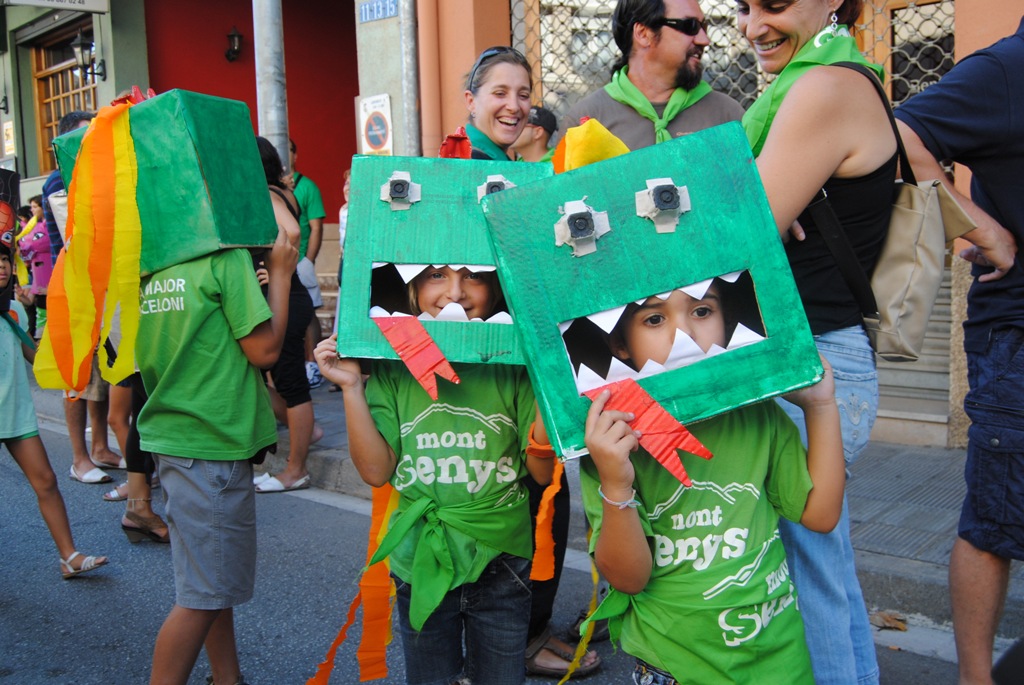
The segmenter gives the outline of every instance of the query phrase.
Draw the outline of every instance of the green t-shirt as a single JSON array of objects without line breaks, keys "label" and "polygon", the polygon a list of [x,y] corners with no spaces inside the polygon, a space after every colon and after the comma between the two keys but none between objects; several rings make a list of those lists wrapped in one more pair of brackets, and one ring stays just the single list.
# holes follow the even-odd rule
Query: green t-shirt
[{"label": "green t-shirt", "polygon": [[[442,523],[455,570],[451,588],[476,580],[482,571],[501,551],[525,558],[532,557],[531,527],[527,491],[520,481],[527,476],[524,453],[531,424],[535,416],[535,398],[524,366],[453,364],[461,383],[439,382],[438,400],[434,402],[400,362],[375,362],[365,393],[377,428],[395,452],[398,463],[390,482],[401,495],[392,523],[417,500],[427,497],[441,507],[497,497],[492,509],[480,513],[479,532]],[[391,572],[415,587],[417,583],[411,568],[423,524],[420,520],[390,555]],[[492,544],[480,541],[485,535]]]},{"label": "green t-shirt", "polygon": [[142,449],[161,454],[209,460],[245,460],[277,440],[276,425],[260,370],[250,364],[237,340],[249,335],[256,326],[272,316],[256,279],[248,250],[232,249],[210,254],[160,271],[141,280],[141,319],[137,339],[136,359],[149,397],[138,420]]},{"label": "green t-shirt", "polygon": [[[694,484],[688,489],[643,450],[632,457],[640,518],[652,550],[653,564],[650,581],[644,590],[633,597],[612,590],[601,609],[620,615],[609,622],[614,636],[617,630],[624,650],[688,683],[814,683],[795,594],[778,529],[779,514],[795,521],[800,519],[812,484],[806,466],[806,455],[795,425],[774,402],[762,402],[689,426],[692,433],[715,454],[710,461],[685,453],[681,459]],[[593,461],[587,456],[581,462],[581,482],[585,508],[594,530],[591,551],[600,537],[603,508],[597,489],[600,482]]]},{"label": "green t-shirt", "polygon": [[294,191],[300,210],[299,222],[300,226],[300,235],[299,258],[305,258],[310,234],[310,219],[321,219],[326,216],[320,191],[312,180],[298,172],[294,172],[293,176],[295,184]]}]

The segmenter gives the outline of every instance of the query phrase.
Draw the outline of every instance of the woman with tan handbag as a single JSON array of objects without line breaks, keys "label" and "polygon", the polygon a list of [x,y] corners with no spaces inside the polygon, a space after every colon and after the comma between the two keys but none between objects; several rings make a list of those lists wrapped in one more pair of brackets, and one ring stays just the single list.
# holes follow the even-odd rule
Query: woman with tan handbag
[{"label": "woman with tan handbag", "polygon": [[[811,330],[821,351],[833,367],[847,464],[852,462],[867,443],[877,411],[878,391],[874,354],[864,330],[861,311],[806,208],[823,188],[864,271],[871,274],[888,228],[897,163],[895,138],[884,106],[867,77],[850,69],[834,66],[838,61],[867,64],[849,32],[860,13],[863,0],[742,0],[737,3],[737,22],[763,70],[777,77],[743,118],[779,233],[787,240],[786,249]],[[854,566],[847,509],[844,502],[843,517],[832,534],[814,533],[786,520],[779,522],[791,573],[796,586],[816,683],[877,683],[879,678],[872,634]],[[799,410],[783,401],[783,405],[804,432]]]}]

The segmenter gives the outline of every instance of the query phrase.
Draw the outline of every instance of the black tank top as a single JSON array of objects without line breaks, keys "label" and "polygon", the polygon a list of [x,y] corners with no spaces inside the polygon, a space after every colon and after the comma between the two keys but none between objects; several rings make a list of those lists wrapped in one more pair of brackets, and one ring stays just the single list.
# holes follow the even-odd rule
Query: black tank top
[{"label": "black tank top", "polygon": [[[289,211],[298,223],[300,220],[301,211],[297,206],[293,206],[288,195],[280,188],[273,186],[268,186],[269,190],[280,197],[284,202]],[[290,287],[291,292],[294,293],[300,290],[305,290],[296,270],[292,275]],[[300,255],[300,259],[305,255]]]},{"label": "black tank top", "polygon": [[[812,333],[817,335],[862,323],[861,312],[836,263],[809,213],[805,210],[798,219],[806,232],[805,241],[789,240],[785,248]],[[873,272],[886,236],[892,207],[897,158],[896,154],[872,173],[858,178],[830,178],[823,187],[863,269],[870,277]]]}]

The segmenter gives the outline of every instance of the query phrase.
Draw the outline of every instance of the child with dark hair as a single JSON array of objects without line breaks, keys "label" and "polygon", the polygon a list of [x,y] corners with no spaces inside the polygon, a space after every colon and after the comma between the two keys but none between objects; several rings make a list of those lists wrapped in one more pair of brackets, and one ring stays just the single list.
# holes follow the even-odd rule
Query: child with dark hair
[{"label": "child with dark hair", "polygon": [[[810,445],[805,453],[796,427],[774,401],[739,408],[689,426],[692,433],[715,455],[710,461],[682,453],[681,459],[694,484],[687,488],[640,448],[631,413],[604,410],[611,391],[598,394],[586,418],[586,443],[592,457],[581,462],[581,478],[585,508],[594,530],[590,549],[612,590],[591,620],[608,617],[611,634],[637,660],[633,681],[669,685],[679,682],[814,683],[803,627],[777,526],[780,515],[818,531],[830,531],[839,519],[845,477],[838,415],[830,366],[826,361],[823,381],[785,396],[804,410]],[[706,352],[713,345],[726,346],[726,319],[717,286],[712,285],[700,300],[678,289],[665,298],[655,296],[627,309],[610,337],[613,354],[640,369],[650,360],[664,363],[680,330]]]}]

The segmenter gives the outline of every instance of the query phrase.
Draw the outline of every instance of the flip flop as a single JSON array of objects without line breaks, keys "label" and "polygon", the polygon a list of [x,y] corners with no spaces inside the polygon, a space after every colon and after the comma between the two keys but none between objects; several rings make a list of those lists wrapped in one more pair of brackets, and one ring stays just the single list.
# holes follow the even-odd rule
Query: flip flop
[{"label": "flip flop", "polygon": [[256,485],[255,490],[258,493],[266,493],[285,492],[309,488],[310,476],[306,475],[301,478],[291,485],[287,487],[276,477],[270,476]]},{"label": "flip flop", "polygon": [[87,484],[97,484],[111,482],[113,479],[99,468],[93,468],[81,476],[76,472],[73,463],[70,468],[70,477],[74,480]]},{"label": "flip flop", "polygon": [[265,472],[253,477],[253,484],[258,485],[272,477],[269,472]]},{"label": "flip flop", "polygon": [[[561,678],[566,675],[569,667],[553,668],[543,666],[537,663],[537,657],[542,650],[548,650],[569,664],[573,661],[575,654],[571,651],[565,651],[553,642],[550,628],[546,628],[543,632],[528,644],[525,654],[525,663],[527,674],[548,677]],[[588,650],[587,654],[594,654],[594,661],[587,666],[581,665],[571,673],[570,679],[583,678],[591,674],[601,666],[602,661],[599,655],[592,650]]]}]

